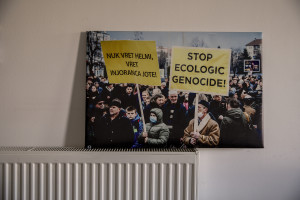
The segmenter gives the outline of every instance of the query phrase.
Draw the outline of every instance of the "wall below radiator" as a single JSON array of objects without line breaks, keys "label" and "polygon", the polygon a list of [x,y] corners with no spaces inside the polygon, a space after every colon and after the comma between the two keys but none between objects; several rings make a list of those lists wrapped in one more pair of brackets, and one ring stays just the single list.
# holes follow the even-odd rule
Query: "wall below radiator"
[{"label": "wall below radiator", "polygon": [[197,194],[196,187],[197,175],[196,171],[198,159],[198,153],[193,151],[179,152],[119,152],[101,151],[89,152],[85,150],[70,151],[48,150],[41,151],[29,148],[25,151],[21,150],[17,151],[13,149],[6,149],[6,151],[0,151],[0,192],[2,199],[49,199],[75,199],[92,200],[96,199],[107,200],[120,199],[137,200],[141,199],[146,200],[163,199],[196,199]]}]

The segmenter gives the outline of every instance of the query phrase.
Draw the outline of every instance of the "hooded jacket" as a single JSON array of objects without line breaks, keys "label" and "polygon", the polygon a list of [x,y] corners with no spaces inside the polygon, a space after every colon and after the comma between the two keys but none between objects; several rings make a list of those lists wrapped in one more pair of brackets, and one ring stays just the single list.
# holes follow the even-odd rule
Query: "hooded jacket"
[{"label": "hooded jacket", "polygon": [[226,114],[221,123],[220,130],[221,128],[221,138],[220,145],[223,147],[258,147],[259,145],[258,136],[255,130],[251,124],[249,124],[243,112],[240,108],[231,108],[233,109],[227,111]]},{"label": "hooded jacket", "polygon": [[[150,112],[155,114],[157,118],[157,122],[155,123],[147,123],[146,126],[146,131],[148,134],[148,139],[146,144],[144,145],[147,147],[166,147],[168,139],[169,139],[169,131],[168,127],[164,124],[162,120],[163,118],[163,113],[161,109],[157,108],[153,108]],[[144,136],[143,138],[142,133],[139,137],[140,142],[141,141],[144,141]]]}]

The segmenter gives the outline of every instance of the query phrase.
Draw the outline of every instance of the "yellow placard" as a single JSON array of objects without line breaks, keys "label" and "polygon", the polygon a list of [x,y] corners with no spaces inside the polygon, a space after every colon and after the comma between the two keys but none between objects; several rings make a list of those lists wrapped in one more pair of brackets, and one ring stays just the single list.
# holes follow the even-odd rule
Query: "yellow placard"
[{"label": "yellow placard", "polygon": [[216,49],[184,47],[173,47],[172,50],[171,71],[170,78],[170,89],[175,90],[180,90],[194,92],[199,92],[207,94],[215,94],[227,96],[229,89],[229,75],[230,69],[231,49]]},{"label": "yellow placard", "polygon": [[158,61],[155,41],[141,41],[119,40],[113,41],[101,41],[101,45],[107,72],[108,78],[110,83],[131,83],[147,85],[160,86],[161,82]]}]

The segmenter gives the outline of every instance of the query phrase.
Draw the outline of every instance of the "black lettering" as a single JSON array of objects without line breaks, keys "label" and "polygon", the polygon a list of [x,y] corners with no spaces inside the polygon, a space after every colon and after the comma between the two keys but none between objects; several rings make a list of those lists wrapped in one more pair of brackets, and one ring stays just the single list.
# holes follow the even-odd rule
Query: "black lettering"
[{"label": "black lettering", "polygon": [[175,64],[175,71],[180,71],[179,66],[181,64]]},{"label": "black lettering", "polygon": [[193,80],[192,80],[194,85],[198,85],[199,83],[199,79],[196,77],[194,77]]},{"label": "black lettering", "polygon": [[201,72],[197,70],[197,65],[195,65],[195,72],[197,73]]},{"label": "black lettering", "polygon": [[[206,73],[207,71],[207,67],[205,66],[201,66],[200,70],[202,74],[203,73]],[[203,71],[203,67],[204,69],[206,71]]]},{"label": "black lettering", "polygon": [[225,73],[220,71],[221,69],[224,70],[224,67],[220,67],[218,70],[219,75],[220,74],[224,74]]},{"label": "black lettering", "polygon": [[[210,79],[209,84],[209,86],[215,86],[216,85],[216,81],[214,79]],[[213,83],[212,84],[212,82],[213,82]]]},{"label": "black lettering", "polygon": [[203,85],[205,85],[205,83],[201,82],[207,80],[205,78],[201,78],[200,80],[200,84]]},{"label": "black lettering", "polygon": [[212,60],[213,55],[212,57],[212,54],[207,54],[207,60],[208,62],[211,58]]},{"label": "black lettering", "polygon": [[194,53],[195,57],[195,60],[197,60],[197,55],[200,53]]},{"label": "black lettering", "polygon": [[191,77],[185,77],[185,85],[187,83],[191,84]]},{"label": "black lettering", "polygon": [[188,58],[186,59],[191,60],[193,59],[192,54],[193,53],[188,53]]},{"label": "black lettering", "polygon": [[108,53],[106,54],[107,58],[112,58],[112,54],[110,53]]},{"label": "black lettering", "polygon": [[203,61],[206,59],[206,55],[203,53],[202,52],[199,56],[199,58],[202,62]]},{"label": "black lettering", "polygon": [[184,66],[185,67],[187,65],[183,64],[181,66],[181,71],[183,71],[183,72],[187,70],[183,70],[182,66],[183,67]]},{"label": "black lettering", "polygon": [[182,76],[180,76],[179,80],[180,81],[178,82],[183,84],[184,82],[184,77]]},{"label": "black lettering", "polygon": [[223,87],[222,84],[222,80],[221,79],[217,79],[217,87]]},{"label": "black lettering", "polygon": [[178,77],[177,76],[173,76],[172,79],[172,80],[174,83],[178,83]]},{"label": "black lettering", "polygon": [[208,71],[210,74],[214,73],[213,65],[212,67],[211,65],[208,69]]},{"label": "black lettering", "polygon": [[194,70],[193,65],[189,65],[188,64],[187,69],[188,72],[192,72]]},{"label": "black lettering", "polygon": [[110,70],[111,75],[116,75],[116,72],[114,70]]}]

